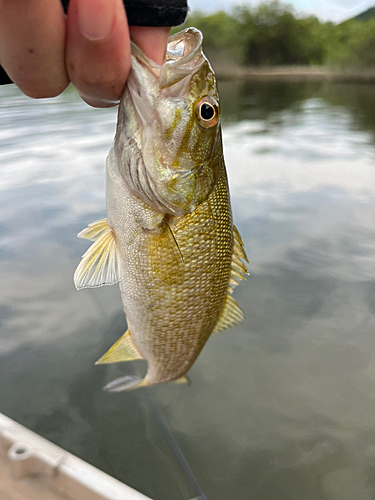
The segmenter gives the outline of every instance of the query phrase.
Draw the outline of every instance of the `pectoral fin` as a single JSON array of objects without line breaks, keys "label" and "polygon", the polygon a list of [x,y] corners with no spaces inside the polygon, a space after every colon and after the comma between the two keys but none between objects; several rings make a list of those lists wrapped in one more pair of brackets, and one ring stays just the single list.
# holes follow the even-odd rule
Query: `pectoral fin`
[{"label": "pectoral fin", "polygon": [[104,364],[120,362],[127,361],[131,361],[139,359],[143,359],[134,345],[129,330],[102,356],[95,364]]},{"label": "pectoral fin", "polygon": [[115,236],[112,229],[108,224],[107,218],[90,224],[86,229],[79,233],[78,237],[93,240],[94,242],[84,255],[75,272],[74,277],[74,282],[77,289],[115,284],[119,281],[118,258],[116,248]]},{"label": "pectoral fin", "polygon": [[106,218],[89,224],[88,227],[81,231],[77,236],[79,238],[87,239],[93,241],[97,240],[103,233],[107,231],[109,226],[108,224],[108,220]]},{"label": "pectoral fin", "polygon": [[240,308],[235,300],[228,294],[227,294],[224,308],[222,313],[212,333],[216,333],[223,330],[234,326],[240,323],[244,318],[244,313]]}]

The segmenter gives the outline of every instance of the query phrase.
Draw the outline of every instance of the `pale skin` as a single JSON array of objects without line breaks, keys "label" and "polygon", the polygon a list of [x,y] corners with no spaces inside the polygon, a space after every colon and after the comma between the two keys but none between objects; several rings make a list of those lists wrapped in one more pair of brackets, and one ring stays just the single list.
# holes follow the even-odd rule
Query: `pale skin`
[{"label": "pale skin", "polygon": [[34,98],[44,98],[57,96],[71,83],[75,86],[84,101],[95,107],[110,107],[118,104],[130,69],[130,38],[139,46],[148,57],[159,64],[163,64],[170,28],[129,27],[122,0],[70,0],[68,15],[64,14],[60,0],[0,0],[0,63],[13,81],[27,95]]}]

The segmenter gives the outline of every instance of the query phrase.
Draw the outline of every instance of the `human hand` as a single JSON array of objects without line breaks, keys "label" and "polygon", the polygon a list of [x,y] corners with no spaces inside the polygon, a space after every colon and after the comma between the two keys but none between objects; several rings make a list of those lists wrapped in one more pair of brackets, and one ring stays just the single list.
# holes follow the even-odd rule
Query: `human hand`
[{"label": "human hand", "polygon": [[122,0],[70,0],[68,15],[64,15],[60,0],[0,0],[0,63],[13,81],[27,95],[34,98],[53,97],[59,95],[71,81],[87,104],[97,107],[109,107],[118,104],[130,69],[130,36],[149,58],[161,65],[164,60],[169,32],[169,28],[128,27],[126,16]]}]

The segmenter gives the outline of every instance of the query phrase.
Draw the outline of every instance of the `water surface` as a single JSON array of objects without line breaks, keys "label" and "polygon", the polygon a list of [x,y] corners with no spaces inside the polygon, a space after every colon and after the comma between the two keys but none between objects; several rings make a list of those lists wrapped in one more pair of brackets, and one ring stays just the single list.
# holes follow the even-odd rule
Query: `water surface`
[{"label": "water surface", "polygon": [[375,498],[375,140],[375,86],[361,85],[224,82],[220,85],[223,113],[225,154],[230,182],[235,222],[244,239],[249,258],[251,276],[235,290],[235,297],[246,313],[246,319],[240,326],[212,337],[190,372],[192,387],[166,385],[122,394],[109,394],[100,390],[108,381],[133,369],[131,365],[94,366],[94,362],[127,329],[117,286],[76,292],[71,277],[88,243],[75,237],[88,223],[105,217],[104,164],[115,130],[116,111],[89,109],[71,89],[56,99],[32,101],[12,86],[0,88],[0,380],[0,411],[108,473],[157,500],[189,500],[203,490],[209,500],[359,500]]}]

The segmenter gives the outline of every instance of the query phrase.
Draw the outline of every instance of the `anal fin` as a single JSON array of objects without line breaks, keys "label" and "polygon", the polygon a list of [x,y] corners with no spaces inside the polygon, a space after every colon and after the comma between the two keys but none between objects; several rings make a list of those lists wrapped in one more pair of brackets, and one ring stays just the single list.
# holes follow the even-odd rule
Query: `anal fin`
[{"label": "anal fin", "polygon": [[117,254],[115,236],[113,230],[108,224],[107,218],[91,224],[85,229],[78,234],[78,237],[94,241],[90,248],[86,251],[74,274],[74,282],[77,289],[115,284],[119,281],[118,258]]},{"label": "anal fin", "polygon": [[143,359],[134,345],[129,330],[127,330],[123,336],[114,344],[112,346],[95,364],[106,364],[127,361],[131,361],[139,359]]}]

